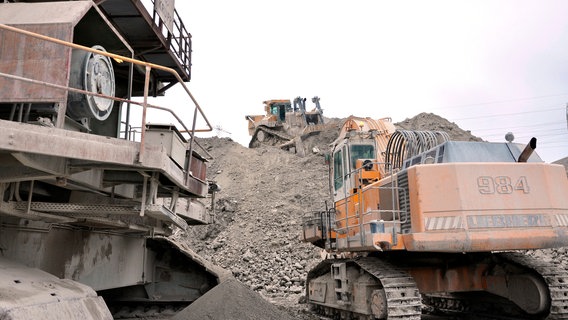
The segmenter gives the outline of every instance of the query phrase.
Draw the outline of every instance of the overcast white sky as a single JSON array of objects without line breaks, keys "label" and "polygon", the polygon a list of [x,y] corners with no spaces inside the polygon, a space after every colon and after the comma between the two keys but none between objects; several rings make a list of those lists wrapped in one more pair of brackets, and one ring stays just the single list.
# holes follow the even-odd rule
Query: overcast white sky
[{"label": "overcast white sky", "polygon": [[[397,122],[424,112],[433,112],[490,141],[504,141],[505,132],[513,131],[517,142],[526,143],[533,135],[539,139],[537,151],[545,161],[552,162],[568,155],[568,135],[566,113],[568,93],[568,1],[559,0],[463,1],[296,0],[280,1],[258,0],[229,1],[177,0],[176,7],[193,38],[193,72],[189,88],[205,110],[212,125],[224,129],[218,133],[247,146],[249,140],[245,115],[263,113],[263,100],[320,96],[325,117],[369,116],[374,118],[391,117]],[[175,98],[178,94],[175,87],[166,94]]]}]

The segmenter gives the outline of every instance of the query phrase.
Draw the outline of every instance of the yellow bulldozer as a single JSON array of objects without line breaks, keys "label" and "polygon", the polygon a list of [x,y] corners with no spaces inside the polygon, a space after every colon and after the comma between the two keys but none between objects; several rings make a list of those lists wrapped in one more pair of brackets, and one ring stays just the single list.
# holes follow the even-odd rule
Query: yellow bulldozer
[{"label": "yellow bulldozer", "polygon": [[253,148],[263,145],[277,146],[283,149],[296,153],[300,156],[304,156],[306,152],[306,148],[303,141],[306,137],[319,132],[325,128],[322,108],[319,102],[320,98],[316,96],[311,99],[315,106],[314,110],[306,111],[306,98],[297,97],[293,101],[293,105],[290,100],[268,100],[263,102],[265,106],[265,115],[247,115],[249,135],[252,137],[248,147]]}]

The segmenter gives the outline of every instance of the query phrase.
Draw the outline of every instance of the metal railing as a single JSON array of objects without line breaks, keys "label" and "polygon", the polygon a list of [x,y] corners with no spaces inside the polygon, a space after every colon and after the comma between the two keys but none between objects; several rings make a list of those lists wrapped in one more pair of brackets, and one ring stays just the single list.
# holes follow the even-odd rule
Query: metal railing
[{"label": "metal railing", "polygon": [[[173,30],[170,30],[166,27],[164,22],[155,9],[153,9],[153,21],[160,30],[162,35],[164,36],[170,48],[175,54],[182,66],[186,74],[190,75],[191,65],[191,53],[192,47],[191,40],[191,36],[186,28],[177,11],[174,8],[173,23]],[[150,0],[154,8],[155,0]]]},{"label": "metal railing", "polygon": [[[398,187],[391,168],[389,175],[391,179],[390,186],[366,186],[361,182],[363,167],[350,171],[345,175],[337,179],[343,179],[344,192],[343,203],[335,210],[344,214],[344,217],[335,219],[336,224],[334,231],[340,234],[346,234],[348,248],[350,240],[359,240],[362,245],[365,245],[367,233],[371,233],[371,224],[381,220],[384,226],[390,225],[393,245],[397,245],[397,234],[401,233],[401,225],[408,222],[408,216],[401,210],[399,199],[403,199],[403,203],[409,198],[405,188]],[[380,199],[378,194],[383,190],[391,195],[391,208],[386,209],[376,208],[378,209],[364,208],[365,198],[368,194],[373,193],[377,194],[376,198]],[[357,229],[358,233],[354,238],[349,236],[351,230]],[[378,166],[385,165],[385,162],[371,162],[370,164]],[[350,194],[349,190],[357,189],[357,192]],[[355,181],[356,186],[347,186],[353,182]],[[385,216],[391,220],[385,220],[381,218]],[[350,207],[354,209],[350,215]]]},{"label": "metal railing", "polygon": [[[195,132],[211,132],[213,128],[204,113],[202,109],[177,72],[173,69],[166,67],[107,52],[80,45],[54,38],[10,26],[4,24],[0,24],[0,29],[17,33],[68,47],[102,55],[109,57],[120,63],[126,62],[134,64],[145,68],[145,77],[143,102],[139,102],[121,98],[108,96],[97,93],[66,86],[49,83],[42,81],[0,72],[0,76],[12,79],[40,85],[57,89],[110,99],[121,102],[142,106],[142,113],[140,139],[140,143],[138,155],[138,161],[142,162],[144,154],[146,125],[146,116],[148,108],[160,110],[167,112],[174,117],[190,136],[188,147],[189,160],[186,165],[186,180],[189,178]],[[194,104],[193,119],[191,129],[170,109],[154,105],[148,103],[148,99],[150,78],[150,73],[153,68],[159,70],[173,74]],[[199,114],[205,122],[207,127],[203,129],[196,129],[196,121]]]}]

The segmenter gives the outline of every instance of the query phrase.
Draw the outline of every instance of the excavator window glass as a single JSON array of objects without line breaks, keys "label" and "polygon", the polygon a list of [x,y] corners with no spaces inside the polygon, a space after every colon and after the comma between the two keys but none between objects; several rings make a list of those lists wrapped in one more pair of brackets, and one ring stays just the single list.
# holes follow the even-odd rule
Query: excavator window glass
[{"label": "excavator window glass", "polygon": [[354,171],[356,165],[356,161],[359,159],[373,159],[375,158],[374,147],[373,145],[351,145],[350,149],[350,153],[351,157],[350,156],[351,167]]},{"label": "excavator window glass", "polygon": [[334,190],[337,190],[343,186],[343,154],[342,150],[340,150],[334,154],[333,165],[333,169],[334,175],[333,173],[334,181]]}]

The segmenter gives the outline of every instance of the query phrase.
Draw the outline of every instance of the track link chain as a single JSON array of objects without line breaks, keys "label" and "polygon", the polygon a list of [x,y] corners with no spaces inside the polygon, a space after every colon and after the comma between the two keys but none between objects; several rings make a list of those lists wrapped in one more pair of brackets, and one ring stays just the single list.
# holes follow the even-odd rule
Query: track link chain
[{"label": "track link chain", "polygon": [[[548,286],[550,294],[551,302],[550,312],[546,318],[550,320],[564,319],[568,319],[568,271],[547,261],[539,260],[520,252],[494,254],[502,260],[514,263],[539,274],[544,280]],[[480,318],[495,319],[534,319],[530,315],[518,313],[519,309],[516,308],[513,303],[507,304],[497,301],[487,301],[483,304],[484,310],[473,304],[466,299],[453,297],[425,296],[425,303],[435,309],[459,313],[463,316],[472,317],[479,316],[495,310],[505,311],[505,314],[493,314],[489,316],[485,316]]]},{"label": "track link chain", "polygon": [[264,126],[258,126],[253,135],[249,144],[249,147],[253,148],[254,142],[259,142],[260,144],[264,144],[256,139],[259,131],[263,131],[267,133],[276,137],[282,141],[282,143],[286,143],[294,138],[282,132],[270,129]]},{"label": "track link chain", "polygon": [[522,253],[501,253],[500,256],[537,272],[543,277],[549,288],[551,302],[550,315],[545,319],[568,319],[568,271],[561,267],[550,262],[536,259]]},{"label": "track link chain", "polygon": [[354,260],[361,268],[381,281],[385,292],[387,301],[388,319],[394,319],[417,320],[421,319],[421,308],[422,310],[421,296],[414,280],[407,272],[388,263],[377,258],[366,257]]}]

